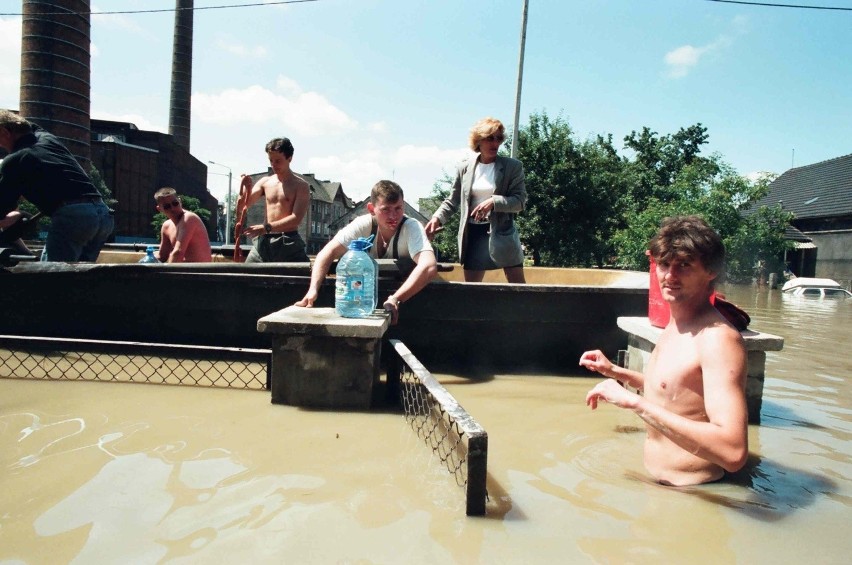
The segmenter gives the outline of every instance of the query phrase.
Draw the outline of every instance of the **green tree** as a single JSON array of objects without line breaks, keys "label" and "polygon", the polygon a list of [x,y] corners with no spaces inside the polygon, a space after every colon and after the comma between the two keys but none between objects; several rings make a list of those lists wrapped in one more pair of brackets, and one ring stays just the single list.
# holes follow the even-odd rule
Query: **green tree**
[{"label": "green tree", "polygon": [[[432,243],[432,245],[440,261],[451,262],[458,261],[458,252],[457,237],[459,225],[459,214],[454,214],[436,235]],[[443,177],[434,183],[429,198],[435,206],[429,213],[434,212],[446,198],[450,196],[451,191],[454,180],[447,172],[444,172]]]},{"label": "green tree", "polygon": [[106,184],[100,171],[92,164],[89,175],[95,187],[101,195],[105,203],[112,209],[118,202],[113,196],[113,192]]},{"label": "green tree", "polygon": [[612,254],[611,235],[620,223],[616,208],[628,187],[623,174],[624,162],[613,147],[611,135],[581,142],[575,140],[569,123],[560,116],[552,120],[545,112],[530,115],[529,124],[520,130],[518,158],[523,162],[528,199],[525,211],[519,217],[521,238],[535,265],[556,266],[577,265],[582,266],[603,265],[609,262]]},{"label": "green tree", "polygon": [[[196,213],[201,217],[202,221],[206,224],[212,214],[208,209],[202,208],[199,199],[189,196],[184,195],[180,197],[183,209]],[[151,223],[152,228],[154,229],[155,236],[160,242],[162,224],[169,218],[165,214],[158,212],[154,217]]]},{"label": "green tree", "polygon": [[[665,217],[688,214],[701,215],[720,233],[728,251],[728,274],[732,280],[750,280],[758,261],[764,261],[771,271],[780,271],[780,259],[789,244],[783,237],[791,217],[779,207],[751,210],[751,204],[766,194],[771,176],[753,182],[741,176],[717,154],[703,156],[700,151],[709,139],[706,127],[699,123],[679,130],[672,135],[661,135],[647,127],[624,137],[625,148],[631,153],[630,158],[618,156],[610,135],[577,141],[567,120],[541,112],[530,115],[528,124],[519,131],[518,157],[524,165],[528,201],[518,220],[522,242],[536,266],[613,266],[641,270],[648,270],[647,244]],[[436,238],[435,244],[442,254],[457,257],[456,234],[458,217]],[[433,197],[441,199],[448,196],[452,180],[445,175],[433,188]]]},{"label": "green tree", "polygon": [[616,232],[614,240],[620,267],[646,271],[649,263],[645,253],[649,241],[665,217],[690,214],[700,215],[720,234],[726,247],[728,277],[735,282],[750,280],[757,262],[762,260],[773,270],[779,270],[781,256],[789,243],[784,240],[784,232],[792,217],[778,206],[751,211],[750,204],[764,195],[769,184],[766,178],[753,182],[739,175],[717,155],[683,166],[672,179],[668,189],[657,194],[665,196],[665,201],[658,196],[650,197],[644,206],[630,210],[626,215],[626,227]]},{"label": "green tree", "polygon": [[675,134],[661,136],[646,126],[639,132],[634,131],[624,138],[625,148],[634,152],[634,159],[628,163],[628,174],[631,178],[632,190],[632,201],[640,205],[648,199],[654,197],[661,201],[667,201],[678,196],[672,186],[682,170],[688,166],[704,164],[709,166],[712,160],[700,156],[701,146],[707,143],[709,136],[705,127],[699,123],[687,128],[682,128]]}]

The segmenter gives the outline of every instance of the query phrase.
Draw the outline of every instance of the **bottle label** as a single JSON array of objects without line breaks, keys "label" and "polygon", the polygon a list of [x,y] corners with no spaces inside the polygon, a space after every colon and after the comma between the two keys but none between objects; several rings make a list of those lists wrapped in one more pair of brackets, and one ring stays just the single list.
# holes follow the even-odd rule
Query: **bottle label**
[{"label": "bottle label", "polygon": [[345,287],[344,291],[346,300],[359,301],[362,299],[364,291],[364,276],[356,275],[347,275],[345,278]]}]

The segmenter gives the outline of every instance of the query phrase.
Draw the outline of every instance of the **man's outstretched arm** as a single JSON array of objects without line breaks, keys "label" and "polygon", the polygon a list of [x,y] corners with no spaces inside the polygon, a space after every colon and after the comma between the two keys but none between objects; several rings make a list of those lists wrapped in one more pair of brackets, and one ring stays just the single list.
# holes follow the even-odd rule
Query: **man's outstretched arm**
[{"label": "man's outstretched arm", "polygon": [[295,305],[303,307],[313,307],[314,303],[318,296],[319,290],[329,271],[332,262],[336,259],[340,257],[346,252],[346,248],[336,240],[331,239],[317,255],[312,269],[310,286],[307,293],[301,300],[296,302]]},{"label": "man's outstretched arm", "polygon": [[412,271],[401,286],[383,303],[383,307],[387,310],[391,312],[392,320],[392,324],[396,324],[398,320],[399,304],[409,299],[415,295],[427,285],[437,275],[437,263],[434,252],[430,250],[424,250],[417,254],[413,259],[416,263],[416,267]]}]

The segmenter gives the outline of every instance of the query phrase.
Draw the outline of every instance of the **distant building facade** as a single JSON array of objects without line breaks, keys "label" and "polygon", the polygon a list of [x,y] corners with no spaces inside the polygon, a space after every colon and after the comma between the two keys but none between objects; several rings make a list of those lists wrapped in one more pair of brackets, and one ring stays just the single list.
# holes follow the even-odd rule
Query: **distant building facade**
[{"label": "distant building facade", "polygon": [[794,242],[796,249],[786,257],[792,271],[799,276],[814,276],[834,279],[849,286],[852,279],[852,154],[786,171],[771,183],[767,195],[757,202],[756,206],[781,204],[784,209],[794,214],[792,224],[795,229],[787,231],[787,238]]},{"label": "distant building facade", "polygon": [[[329,227],[331,232],[331,237],[357,217],[362,215],[369,214],[369,210],[367,209],[367,205],[371,200],[367,198],[358,203],[344,214],[332,222]],[[411,206],[407,201],[404,201],[404,212],[406,216],[419,222],[424,226],[428,223],[429,219],[416,209]]]},{"label": "distant building facade", "polygon": [[153,238],[157,236],[151,224],[156,211],[153,196],[158,189],[167,186],[175,188],[180,195],[187,195],[198,199],[202,207],[210,211],[211,215],[206,224],[211,241],[217,239],[217,220],[218,200],[207,190],[207,166],[174,141],[173,135],[141,130],[131,123],[91,119],[91,163],[101,172],[103,179],[117,201],[115,205],[115,239]]}]

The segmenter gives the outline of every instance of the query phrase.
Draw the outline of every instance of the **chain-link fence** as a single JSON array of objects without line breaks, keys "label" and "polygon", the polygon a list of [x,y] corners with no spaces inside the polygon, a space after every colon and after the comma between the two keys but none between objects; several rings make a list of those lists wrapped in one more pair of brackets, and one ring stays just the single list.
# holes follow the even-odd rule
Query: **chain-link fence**
[{"label": "chain-link fence", "polygon": [[181,345],[123,342],[0,335],[0,378],[79,380],[150,383],[266,390],[269,382],[270,350]]},{"label": "chain-link fence", "polygon": [[454,476],[457,483],[465,489],[467,515],[484,515],[487,496],[486,486],[488,437],[486,432],[476,421],[431,374],[408,349],[403,343],[397,340],[388,340],[396,353],[391,358],[388,374],[388,387],[399,387],[399,396],[406,418],[412,428]]}]

